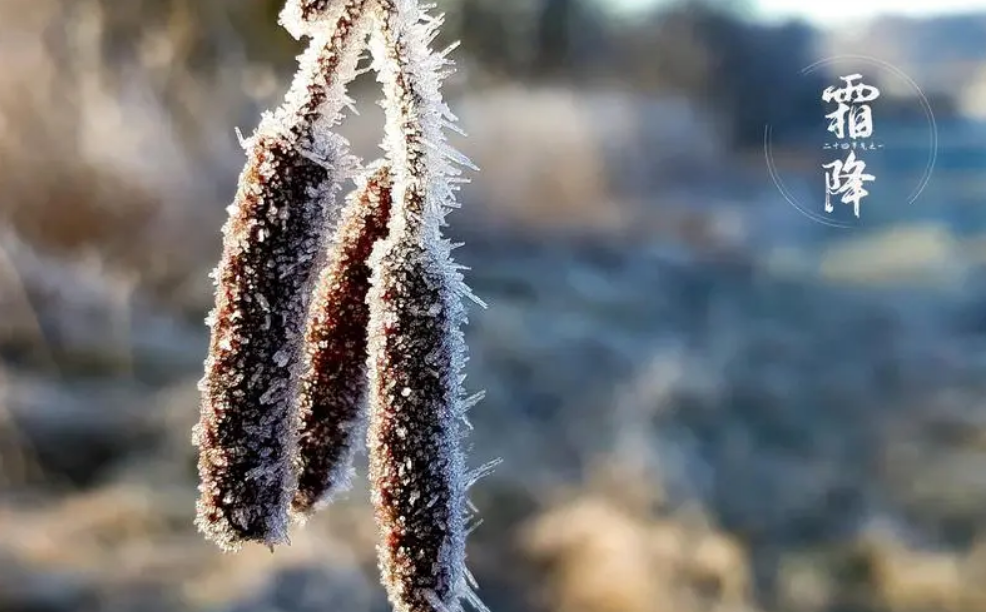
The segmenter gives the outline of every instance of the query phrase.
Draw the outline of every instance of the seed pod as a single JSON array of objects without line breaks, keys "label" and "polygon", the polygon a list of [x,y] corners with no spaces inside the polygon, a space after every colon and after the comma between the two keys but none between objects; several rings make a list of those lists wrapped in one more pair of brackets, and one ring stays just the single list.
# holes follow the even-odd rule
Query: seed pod
[{"label": "seed pod", "polygon": [[322,251],[323,238],[340,182],[349,176],[356,161],[347,152],[345,141],[329,131],[348,102],[344,88],[353,78],[366,33],[361,17],[368,0],[348,0],[333,30],[315,39],[300,60],[299,71],[283,105],[273,114],[265,115],[256,132],[246,143],[247,159],[224,231],[223,254],[213,278],[217,285],[216,306],[209,318],[212,339],[200,387],[203,397],[200,420],[192,435],[199,450],[200,496],[197,506],[196,526],[225,550],[235,550],[245,541],[257,541],[270,546],[287,541],[287,514],[294,486],[292,459],[297,434],[294,401],[299,353],[311,288]]},{"label": "seed pod", "polygon": [[366,301],[371,272],[368,261],[373,245],[385,236],[391,208],[391,179],[389,167],[383,166],[370,174],[364,187],[354,192],[343,210],[336,235],[313,295],[305,338],[305,370],[301,378],[298,411],[300,426],[297,455],[298,475],[292,509],[300,519],[311,513],[334,494],[348,488],[353,456],[357,447],[365,442],[366,364],[368,309]]},{"label": "seed pod", "polygon": [[454,121],[440,94],[441,70],[449,61],[427,48],[442,21],[423,14],[415,0],[378,0],[378,23],[371,40],[375,66],[384,88],[387,132],[384,147],[394,170],[393,207],[387,238],[376,245],[370,262],[374,272],[368,299],[370,310],[368,353],[370,422],[368,436],[371,495],[379,531],[378,560],[385,588],[396,612],[459,612],[463,598],[482,608],[469,583],[465,563],[467,489],[476,476],[466,473],[459,432],[466,408],[460,372],[467,356],[461,326],[466,320],[461,298],[471,296],[450,256],[451,244],[440,236],[446,210],[455,206],[451,179],[460,172],[451,162],[469,162],[447,146],[442,128]]}]

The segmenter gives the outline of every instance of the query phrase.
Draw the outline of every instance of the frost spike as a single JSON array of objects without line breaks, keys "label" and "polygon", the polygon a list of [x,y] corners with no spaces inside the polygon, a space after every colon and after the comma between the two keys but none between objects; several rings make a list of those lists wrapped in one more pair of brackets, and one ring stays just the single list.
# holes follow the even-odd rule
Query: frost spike
[{"label": "frost spike", "polygon": [[298,404],[299,434],[297,457],[298,487],[292,502],[292,511],[302,520],[337,493],[349,487],[352,460],[357,446],[365,441],[366,362],[368,309],[366,301],[371,272],[368,261],[373,245],[385,236],[391,208],[391,179],[389,166],[383,165],[369,175],[364,186],[352,194],[342,212],[336,235],[327,255],[327,264],[321,273],[312,298],[305,338],[305,370],[301,378]]},{"label": "frost spike", "polygon": [[348,154],[345,141],[330,131],[346,103],[345,91],[366,41],[363,14],[368,0],[331,1],[341,9],[334,27],[315,37],[300,59],[300,67],[284,103],[274,114],[265,114],[254,135],[244,142],[248,156],[223,234],[223,253],[215,275],[217,285],[216,306],[210,316],[211,342],[200,387],[203,394],[200,420],[193,432],[193,441],[199,448],[200,497],[197,503],[196,526],[225,551],[237,550],[245,541],[257,541],[270,547],[287,541],[287,514],[294,486],[292,464],[296,433],[292,393],[296,383],[298,346],[304,331],[305,313],[326,224],[341,181],[347,178],[356,161]]},{"label": "frost spike", "polygon": [[385,94],[386,132],[384,147],[394,172],[393,206],[388,237],[376,246],[370,261],[374,271],[368,299],[370,310],[368,354],[370,420],[368,436],[371,495],[379,531],[378,560],[384,586],[395,612],[461,612],[463,600],[482,607],[467,579],[465,549],[468,477],[459,440],[465,400],[460,377],[466,354],[461,325],[467,320],[461,298],[468,294],[459,271],[452,265],[449,243],[440,236],[446,211],[455,206],[450,180],[460,173],[451,163],[465,158],[452,153],[441,129],[451,115],[440,94],[440,70],[450,62],[428,48],[442,20],[425,15],[416,0],[377,0],[379,22],[371,39],[371,52]]}]

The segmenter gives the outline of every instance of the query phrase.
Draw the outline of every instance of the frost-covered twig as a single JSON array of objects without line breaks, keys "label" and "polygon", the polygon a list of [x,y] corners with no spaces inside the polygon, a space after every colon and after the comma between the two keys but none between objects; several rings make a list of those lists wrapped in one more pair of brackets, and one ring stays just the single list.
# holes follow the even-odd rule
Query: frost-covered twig
[{"label": "frost-covered twig", "polygon": [[394,204],[387,238],[376,246],[371,261],[374,273],[368,301],[370,305],[369,344],[370,406],[369,445],[371,493],[380,535],[378,555],[383,582],[396,612],[457,612],[464,598],[481,607],[470,585],[465,567],[465,540],[468,511],[467,489],[471,482],[460,446],[460,430],[467,406],[462,387],[466,351],[461,326],[466,320],[462,298],[471,295],[451,257],[451,245],[441,234],[447,210],[455,206],[454,179],[460,173],[453,162],[469,163],[448,145],[442,130],[456,121],[441,97],[440,85],[450,61],[429,49],[442,21],[423,12],[415,0],[378,0],[380,22],[370,38],[375,67],[384,90],[384,106],[387,115],[385,149],[394,173]]},{"label": "frost-covered twig", "polygon": [[201,419],[193,435],[200,450],[199,470],[201,479],[197,526],[225,550],[235,549],[244,541],[258,541],[270,546],[287,541],[287,507],[295,489],[292,457],[296,435],[294,390],[309,294],[322,249],[329,214],[342,181],[350,176],[355,161],[347,152],[345,142],[331,131],[348,102],[344,88],[354,77],[365,39],[364,10],[370,0],[331,2],[337,16],[334,27],[310,31],[312,38],[284,104],[273,114],[265,115],[255,133],[246,143],[248,158],[224,233],[224,251],[215,275],[218,303],[209,320],[212,332],[209,356],[201,386],[203,399]]}]

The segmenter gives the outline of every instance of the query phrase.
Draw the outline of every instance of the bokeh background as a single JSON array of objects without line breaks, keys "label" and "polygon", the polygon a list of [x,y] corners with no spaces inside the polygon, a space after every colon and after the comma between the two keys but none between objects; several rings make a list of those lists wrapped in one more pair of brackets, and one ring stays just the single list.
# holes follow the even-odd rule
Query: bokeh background
[{"label": "bokeh background", "polygon": [[[503,465],[473,491],[484,522],[470,539],[470,565],[493,612],[982,612],[986,605],[986,208],[986,4],[912,1],[905,16],[875,12],[878,2],[813,7],[781,2],[635,2],[611,0],[447,0],[446,40],[464,39],[446,94],[471,137],[455,142],[483,169],[461,193],[463,208],[449,217],[471,285],[490,307],[471,312],[469,383],[488,397],[473,413],[472,464],[503,456]],[[278,0],[0,0],[0,609],[4,612],[387,612],[375,570],[374,532],[364,480],[273,555],[259,546],[225,557],[194,532],[195,452],[191,442],[213,293],[207,274],[218,260],[222,222],[244,157],[233,128],[247,133],[284,92],[301,46],[275,25]],[[808,219],[787,202],[768,176],[763,149],[765,124],[775,130],[775,161],[791,189],[821,207],[820,92],[835,75],[798,71],[834,54],[864,54],[890,63],[917,82],[934,111],[939,139],[935,171],[920,198],[908,205],[894,187],[914,184],[929,154],[926,117],[915,91],[889,84],[874,110],[877,136],[888,144],[875,183],[891,190],[864,202],[859,227],[839,230]],[[370,74],[352,89],[363,110],[341,128],[366,160],[379,155],[379,93]]]}]

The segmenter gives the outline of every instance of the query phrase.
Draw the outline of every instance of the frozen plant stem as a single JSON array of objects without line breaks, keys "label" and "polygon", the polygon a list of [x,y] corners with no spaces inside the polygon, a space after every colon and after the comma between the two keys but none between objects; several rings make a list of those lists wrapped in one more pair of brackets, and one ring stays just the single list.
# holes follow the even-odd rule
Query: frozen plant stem
[{"label": "frozen plant stem", "polygon": [[293,456],[296,436],[294,393],[310,288],[319,261],[329,215],[341,183],[351,172],[355,161],[348,153],[344,141],[330,131],[347,102],[345,86],[353,79],[366,34],[362,19],[367,0],[352,0],[338,5],[335,27],[315,36],[300,62],[299,71],[283,105],[273,114],[265,114],[254,135],[245,143],[248,157],[224,231],[223,255],[213,277],[217,285],[216,307],[210,315],[211,343],[200,387],[203,395],[200,420],[192,436],[199,449],[200,494],[196,523],[201,531],[225,550],[234,550],[247,540],[272,546],[287,541],[287,509],[294,490]]}]

